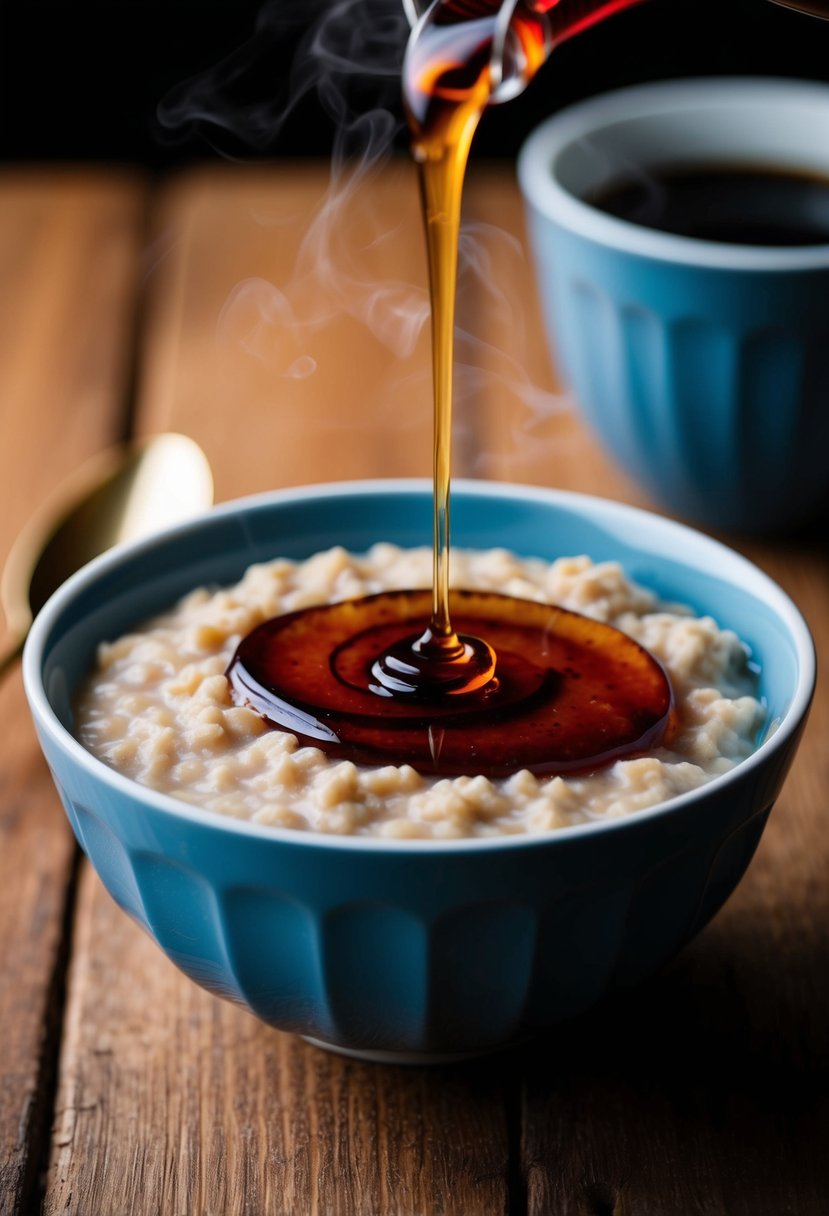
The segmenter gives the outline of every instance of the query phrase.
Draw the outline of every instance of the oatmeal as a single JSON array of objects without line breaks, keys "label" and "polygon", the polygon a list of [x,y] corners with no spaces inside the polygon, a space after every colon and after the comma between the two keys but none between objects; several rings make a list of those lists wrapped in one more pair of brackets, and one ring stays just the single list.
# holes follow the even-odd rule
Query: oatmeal
[{"label": "oatmeal", "polygon": [[634,759],[619,760],[586,776],[540,778],[525,770],[495,781],[474,773],[450,779],[421,774],[409,766],[359,767],[347,760],[335,760],[286,731],[271,728],[254,710],[233,703],[225,672],[240,640],[263,621],[285,612],[389,590],[430,587],[432,574],[432,548],[402,549],[384,542],[357,556],[337,546],[301,562],[280,559],[251,566],[235,587],[196,589],[168,611],[120,639],[100,645],[95,668],[76,704],[76,732],[81,742],[101,760],[140,783],[216,813],[284,828],[402,838],[449,838],[544,832],[587,821],[629,815],[699,786],[731,768],[753,752],[763,717],[745,647],[734,633],[680,605],[662,603],[649,590],[628,580],[618,562],[594,563],[584,556],[547,561],[517,557],[505,550],[453,551],[452,581],[455,586],[552,603],[612,625],[635,639],[662,663],[673,685],[679,724],[668,746]]}]

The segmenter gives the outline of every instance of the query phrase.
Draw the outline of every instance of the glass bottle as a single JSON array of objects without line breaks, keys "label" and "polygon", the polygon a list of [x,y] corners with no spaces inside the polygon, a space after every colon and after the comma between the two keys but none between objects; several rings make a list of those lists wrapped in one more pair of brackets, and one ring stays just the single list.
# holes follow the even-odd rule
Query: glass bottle
[{"label": "glass bottle", "polygon": [[[401,0],[413,32],[430,31],[430,53],[434,54],[434,42],[443,35],[454,50],[460,36],[466,44],[464,54],[468,57],[468,45],[474,40],[489,56],[492,87],[490,102],[504,102],[522,91],[554,46],[613,15],[640,3],[645,0]],[[776,5],[829,20],[829,0],[769,0]]]},{"label": "glass bottle", "polygon": [[829,19],[829,0],[771,0],[771,2],[783,7],[795,10],[825,19]]},{"label": "glass bottle", "polygon": [[[642,0],[403,0],[403,6],[413,30],[410,47],[421,43],[428,45],[430,58],[437,60],[436,48],[442,40],[446,43],[446,58],[457,56],[464,63],[488,56],[491,82],[490,102],[501,103],[520,93],[556,45],[609,17],[644,1]],[[473,57],[472,46],[478,51]]]}]

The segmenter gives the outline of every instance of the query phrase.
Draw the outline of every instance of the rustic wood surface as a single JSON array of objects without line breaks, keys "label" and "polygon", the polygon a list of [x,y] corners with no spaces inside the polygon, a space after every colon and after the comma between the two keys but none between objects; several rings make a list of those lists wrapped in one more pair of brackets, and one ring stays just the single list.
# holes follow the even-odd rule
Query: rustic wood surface
[{"label": "rustic wood surface", "polygon": [[[120,174],[49,174],[31,171],[0,174],[0,416],[2,420],[0,546],[3,558],[34,507],[87,457],[122,436],[131,375],[136,291],[144,240],[145,190],[141,180]],[[0,1210],[25,1212],[34,1201],[48,1133],[61,1020],[64,970],[73,915],[75,848],[29,722],[18,670],[0,684],[0,719],[3,723],[0,770]]]},{"label": "rustic wood surface", "polygon": [[[266,1027],[185,980],[112,901],[75,849],[28,720],[18,671],[10,673],[0,691],[0,1212],[87,1216],[291,1213],[607,1216],[826,1216],[829,1199],[829,836],[825,829],[829,698],[820,685],[801,751],[755,858],[739,889],[708,928],[660,975],[523,1051],[450,1068],[389,1067],[346,1060]],[[11,172],[0,175],[0,414],[2,418],[0,556],[52,485],[88,454],[127,434],[181,429],[205,447],[221,500],[284,485],[377,476],[429,476],[431,458],[431,399],[424,263],[416,189],[409,165],[391,165],[372,181],[330,184],[324,167],[307,165],[197,167],[160,184],[120,172]],[[650,506],[586,433],[554,374],[541,327],[512,168],[477,166],[466,191],[468,262],[461,286],[455,474],[575,488]],[[822,655],[829,654],[829,574],[822,526],[778,544],[726,538],[770,572],[802,606]]]}]

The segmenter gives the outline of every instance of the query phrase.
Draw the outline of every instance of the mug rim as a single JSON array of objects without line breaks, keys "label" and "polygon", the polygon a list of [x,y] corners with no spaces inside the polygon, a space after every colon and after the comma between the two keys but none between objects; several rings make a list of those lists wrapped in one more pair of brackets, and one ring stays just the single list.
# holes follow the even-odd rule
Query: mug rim
[{"label": "mug rim", "polygon": [[[517,179],[525,200],[542,216],[570,232],[592,242],[636,256],[697,267],[739,271],[789,272],[829,269],[829,243],[786,247],[739,244],[684,236],[653,229],[603,212],[563,185],[554,174],[555,160],[584,137],[615,125],[658,116],[671,110],[688,114],[706,112],[738,99],[741,104],[808,106],[824,109],[829,130],[829,87],[820,82],[781,77],[745,76],[714,76],[659,80],[612,90],[571,104],[542,121],[528,136],[517,153]],[[829,181],[829,157],[827,153],[826,176]],[[748,157],[744,163],[758,163]]]}]

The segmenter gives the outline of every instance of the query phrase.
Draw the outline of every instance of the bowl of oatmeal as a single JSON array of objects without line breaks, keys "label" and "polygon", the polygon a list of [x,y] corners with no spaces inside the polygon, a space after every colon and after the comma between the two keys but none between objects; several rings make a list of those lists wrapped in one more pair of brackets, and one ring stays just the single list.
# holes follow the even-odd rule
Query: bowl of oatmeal
[{"label": "bowl of oatmeal", "polygon": [[[630,638],[659,665],[672,692],[672,729],[652,746],[563,771],[449,771],[405,759],[354,760],[301,728],[274,724],[232,689],[228,674],[240,643],[266,622],[431,586],[431,482],[376,481],[290,489],[219,505],[202,517],[98,558],[64,584],[37,616],[24,652],[24,683],[38,737],[75,835],[111,895],[187,976],[217,995],[241,1003],[265,1022],[324,1046],[376,1060],[428,1060],[488,1052],[543,1032],[659,968],[700,931],[731,893],[748,865],[798,747],[815,681],[814,651],[807,625],[781,588],[736,552],[681,524],[604,499],[531,487],[460,481],[453,489],[452,586],[546,605]],[[294,657],[305,682],[302,649]]]}]

